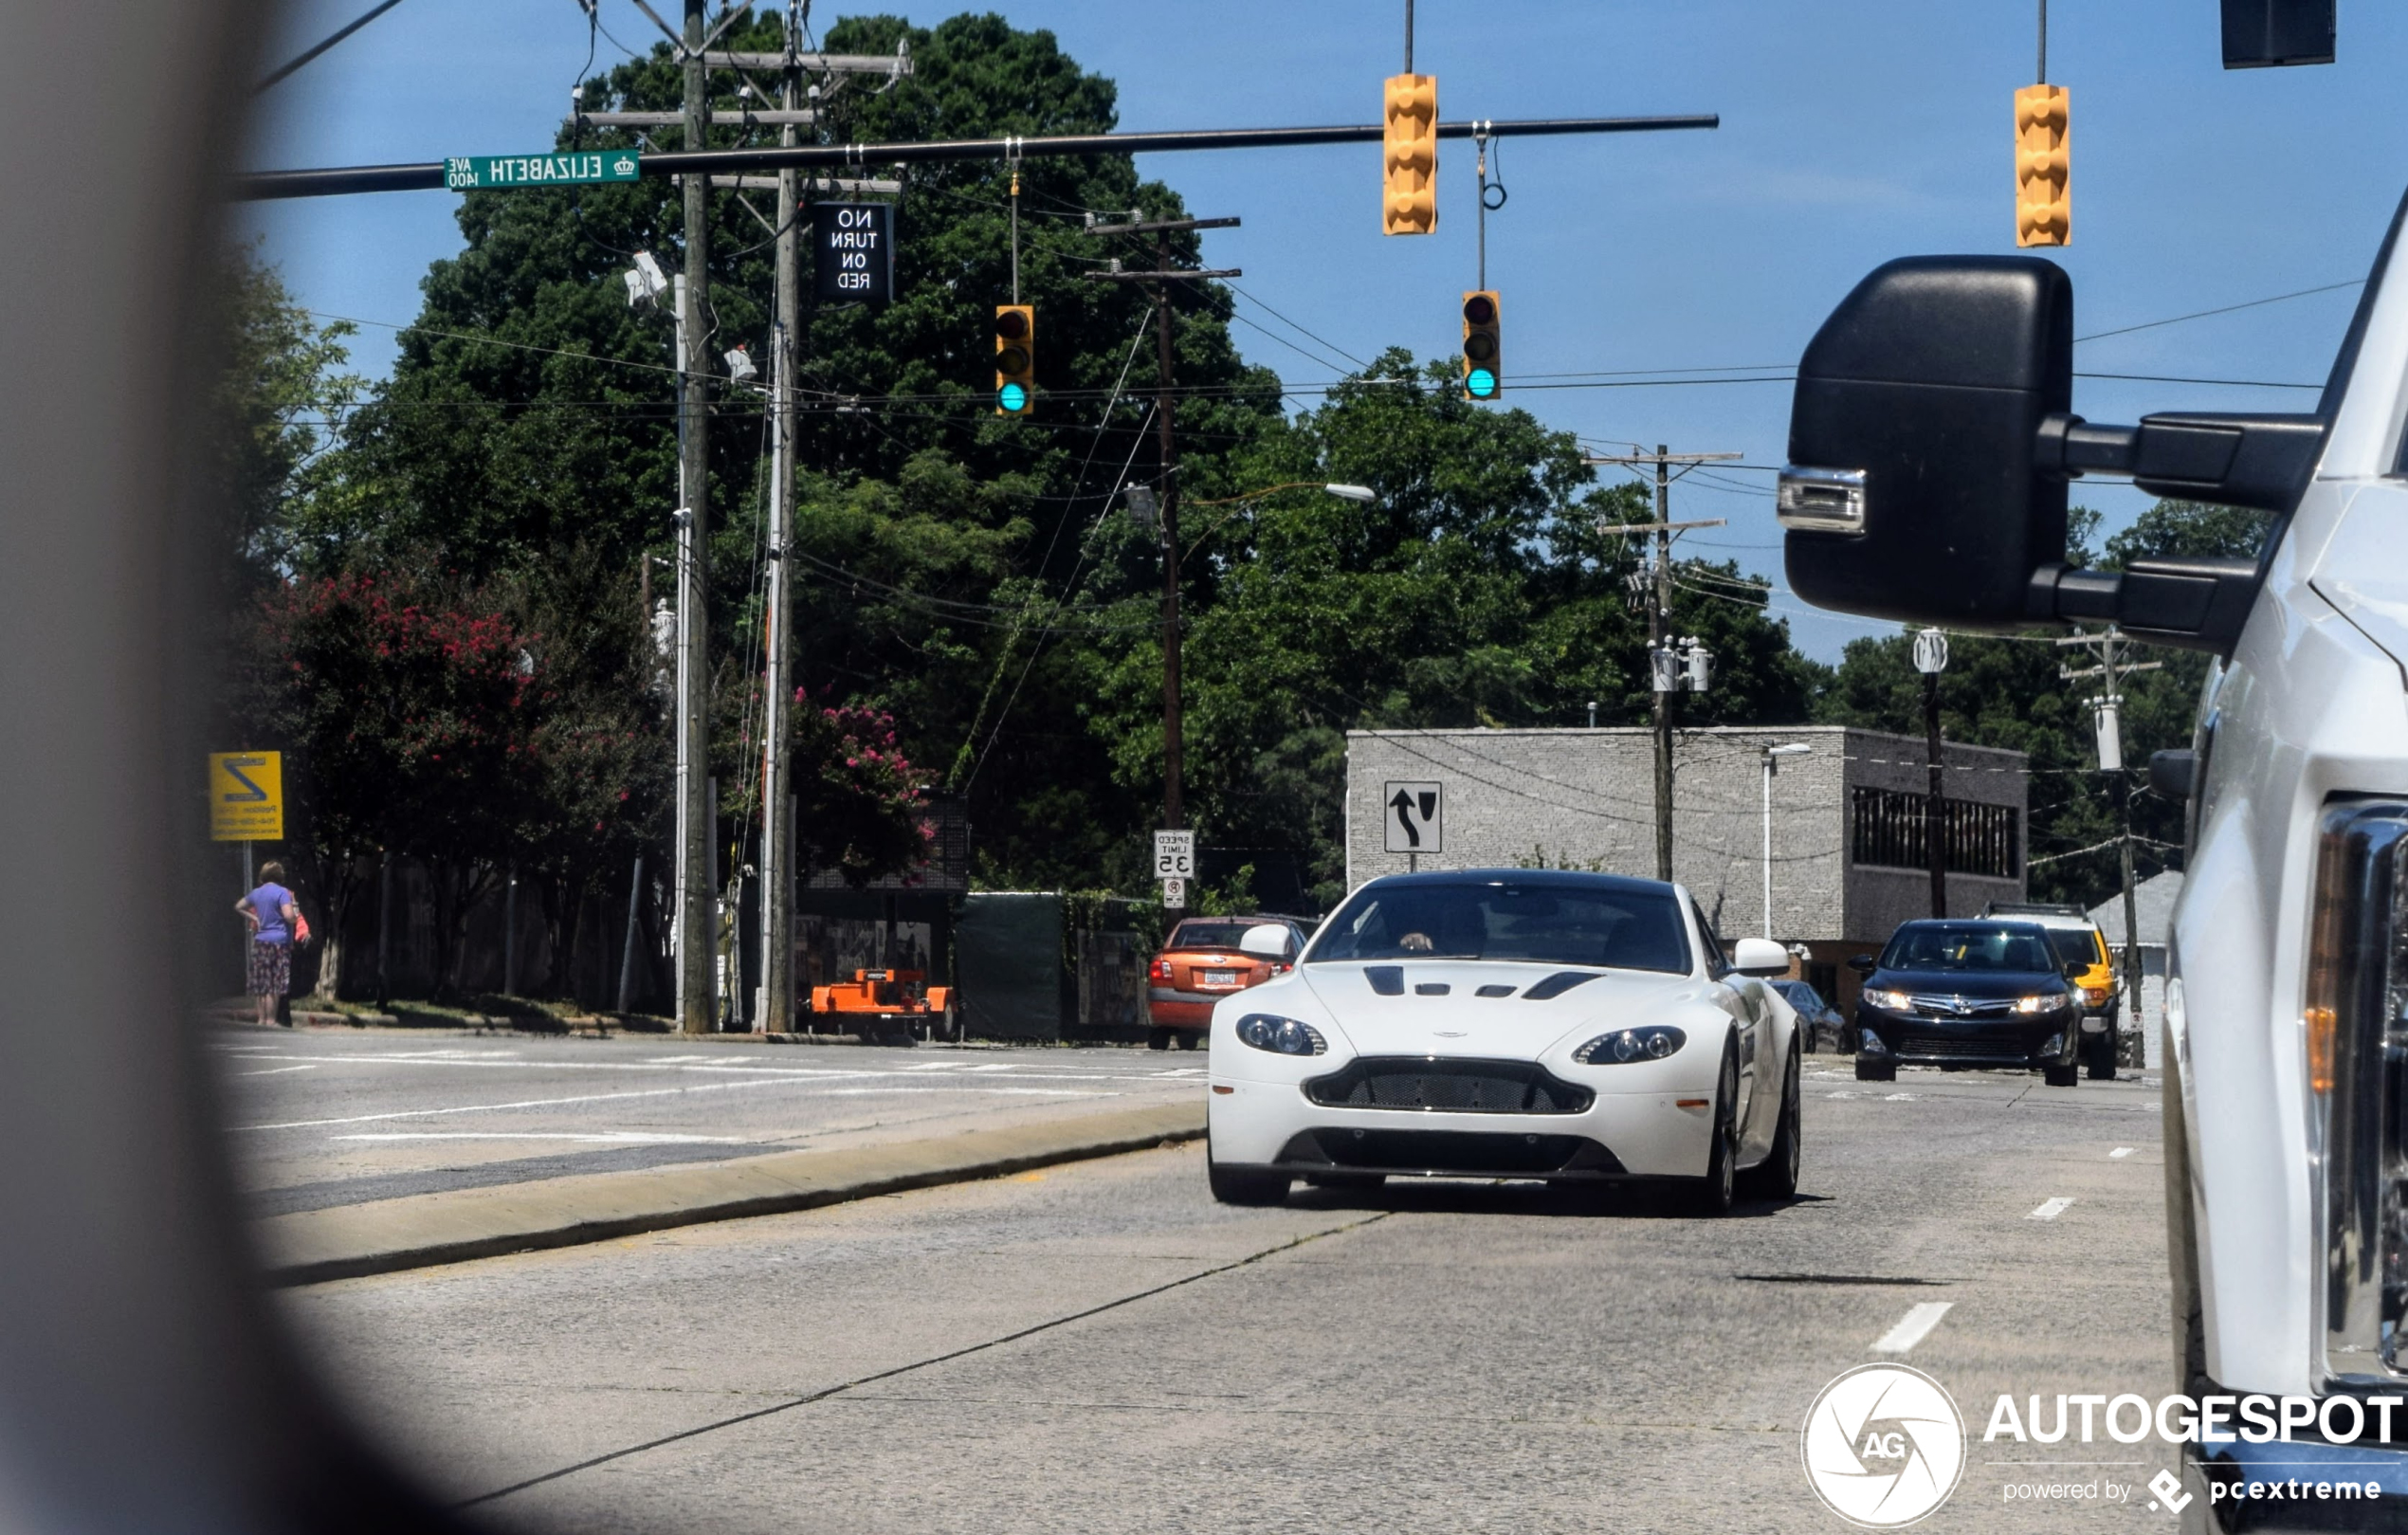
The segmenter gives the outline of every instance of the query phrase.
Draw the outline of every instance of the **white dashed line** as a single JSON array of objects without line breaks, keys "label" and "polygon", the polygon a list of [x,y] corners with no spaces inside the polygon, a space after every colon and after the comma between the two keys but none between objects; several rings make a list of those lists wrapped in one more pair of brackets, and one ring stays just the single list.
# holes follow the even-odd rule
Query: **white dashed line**
[{"label": "white dashed line", "polygon": [[1918,1101],[1917,1095],[1902,1092],[1886,1095],[1882,1101],[1894,1102],[1911,1102]]},{"label": "white dashed line", "polygon": [[2109,1154],[2110,1160],[2121,1160],[2132,1156],[2135,1148],[2125,1146],[2113,1149]]},{"label": "white dashed line", "polygon": [[239,1077],[252,1077],[280,1074],[311,1069],[315,1069],[314,1065],[300,1065],[234,1073]]},{"label": "white dashed line", "polygon": [[1852,1100],[1859,1096],[1856,1092],[1845,1090],[1836,1090],[1826,1094],[1828,1098],[1837,1100]]},{"label": "white dashed line", "polygon": [[1906,1353],[1928,1335],[1951,1308],[1953,1302],[1926,1302],[1914,1305],[1892,1328],[1871,1345],[1871,1352],[1900,1354]]},{"label": "white dashed line", "polygon": [[2077,1201],[2071,1197],[2053,1197],[2045,1201],[2027,1215],[2027,1219],[2045,1221],[2053,1221],[2067,1209]]}]

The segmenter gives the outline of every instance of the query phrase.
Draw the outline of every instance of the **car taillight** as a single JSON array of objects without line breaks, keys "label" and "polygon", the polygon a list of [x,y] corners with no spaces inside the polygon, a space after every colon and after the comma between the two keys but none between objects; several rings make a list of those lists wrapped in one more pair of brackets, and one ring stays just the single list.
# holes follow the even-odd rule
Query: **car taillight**
[{"label": "car taillight", "polygon": [[1158,958],[1153,961],[1150,971],[1151,978],[1157,984],[1169,985],[1174,983],[1173,972],[1169,960],[1165,958]]},{"label": "car taillight", "polygon": [[2328,1235],[2325,1315],[2327,1372],[2335,1378],[2390,1383],[2404,1374],[2399,1325],[2408,1309],[2408,802],[2354,800],[2328,808],[2322,823],[2302,1020],[2307,1075],[2321,1137]]},{"label": "car taillight", "polygon": [[2095,1008],[2105,1006],[2109,999],[2109,989],[2106,987],[2084,987],[2083,993],[2087,1005]]}]

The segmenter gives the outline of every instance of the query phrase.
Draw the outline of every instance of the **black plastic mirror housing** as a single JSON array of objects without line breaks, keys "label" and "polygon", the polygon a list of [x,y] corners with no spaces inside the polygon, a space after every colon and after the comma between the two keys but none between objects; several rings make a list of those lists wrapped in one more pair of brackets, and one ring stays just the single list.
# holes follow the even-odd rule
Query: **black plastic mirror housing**
[{"label": "black plastic mirror housing", "polygon": [[1811,603],[1876,617],[1994,628],[2026,622],[2030,573],[2065,558],[2066,480],[2041,471],[2033,448],[2044,423],[2071,409],[2072,290],[2065,271],[2044,259],[2017,257],[1921,257],[1889,262],[1861,282],[1814,337],[1797,369],[1782,504],[1788,580]]}]

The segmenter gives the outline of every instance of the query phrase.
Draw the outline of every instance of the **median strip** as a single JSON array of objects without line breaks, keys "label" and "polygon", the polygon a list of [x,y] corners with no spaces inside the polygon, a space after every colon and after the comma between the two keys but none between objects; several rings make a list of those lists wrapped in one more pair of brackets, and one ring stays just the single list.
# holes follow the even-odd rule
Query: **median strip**
[{"label": "median strip", "polygon": [[296,1286],[385,1273],[527,1251],[586,1244],[686,1225],[777,1214],[1134,1151],[1203,1136],[1204,1109],[1198,1102],[1119,1110],[1019,1126],[851,1148],[802,1151],[435,1193],[277,1215],[253,1223],[272,1285]]}]

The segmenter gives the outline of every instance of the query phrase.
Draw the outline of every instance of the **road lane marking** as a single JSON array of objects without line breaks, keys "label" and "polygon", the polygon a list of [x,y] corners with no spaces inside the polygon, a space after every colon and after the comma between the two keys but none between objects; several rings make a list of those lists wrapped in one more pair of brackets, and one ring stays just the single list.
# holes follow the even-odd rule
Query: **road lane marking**
[{"label": "road lane marking", "polygon": [[2119,1160],[2130,1157],[2133,1153],[2135,1148],[2126,1146],[2114,1148],[2109,1154],[2110,1160]]},{"label": "road lane marking", "polygon": [[894,1095],[918,1093],[1060,1096],[1118,1096],[1110,1089],[1018,1087],[1014,1087],[897,1086],[830,1088],[822,1096]]},{"label": "road lane marking", "polygon": [[1909,1351],[1931,1332],[1954,1305],[1950,1302],[1924,1302],[1913,1306],[1897,1324],[1871,1345],[1871,1352],[1903,1354]]},{"label": "road lane marking", "polygon": [[2043,1221],[2053,1221],[2067,1209],[2077,1201],[2071,1197],[2052,1197],[2032,1211],[2025,1218]]},{"label": "road lane marking", "polygon": [[495,1112],[588,1103],[651,1098],[755,1087],[786,1085],[784,1078],[763,1081],[706,1084],[699,1086],[482,1105],[463,1106],[345,1117],[254,1124],[229,1127],[236,1131],[263,1131],[305,1128],[479,1112]]},{"label": "road lane marking", "polygon": [[234,1073],[238,1077],[252,1077],[282,1074],[317,1069],[313,1063]]},{"label": "road lane marking", "polygon": [[330,1137],[330,1141],[377,1142],[438,1141],[530,1141],[623,1144],[745,1144],[745,1138],[627,1131],[598,1131],[594,1132],[409,1132],[356,1133]]},{"label": "road lane marking", "polygon": [[1885,1095],[1883,1101],[1891,1102],[1910,1102],[1919,1101],[1916,1094],[1901,1092]]}]

